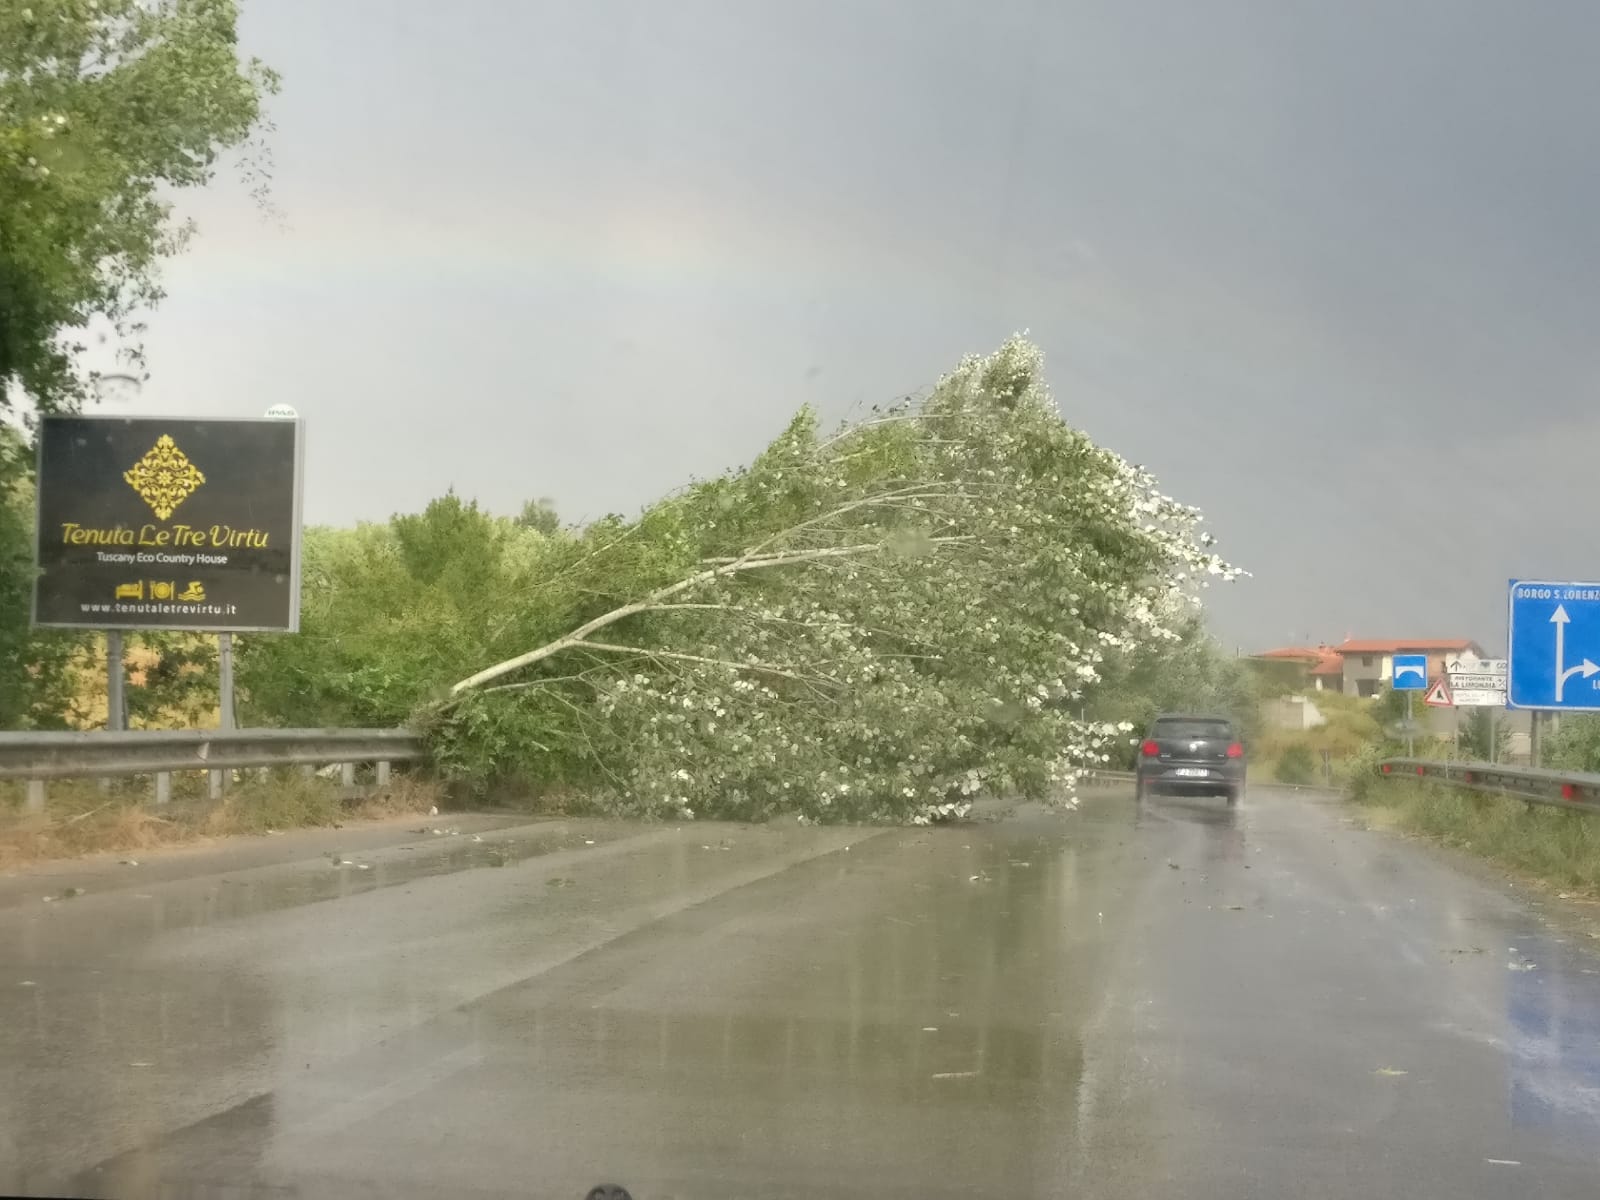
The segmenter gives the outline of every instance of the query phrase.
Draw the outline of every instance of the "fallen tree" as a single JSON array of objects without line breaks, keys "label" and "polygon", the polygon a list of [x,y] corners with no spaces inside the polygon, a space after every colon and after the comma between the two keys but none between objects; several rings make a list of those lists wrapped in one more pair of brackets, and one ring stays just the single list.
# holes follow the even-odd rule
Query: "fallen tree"
[{"label": "fallen tree", "polygon": [[920,402],[908,401],[823,435],[807,410],[748,468],[693,485],[629,522],[611,517],[576,536],[551,540],[485,645],[532,634],[516,652],[485,661],[419,712],[441,763],[464,780],[579,785],[615,812],[755,819],[783,809],[814,819],[934,820],[960,813],[978,790],[1066,796],[1082,771],[1105,761],[1132,728],[1075,716],[1107,655],[1178,638],[1204,587],[1239,573],[1215,555],[1195,510],[1161,494],[1151,477],[1062,422],[1047,391],[1037,349],[1015,338],[990,357],[967,359]]}]

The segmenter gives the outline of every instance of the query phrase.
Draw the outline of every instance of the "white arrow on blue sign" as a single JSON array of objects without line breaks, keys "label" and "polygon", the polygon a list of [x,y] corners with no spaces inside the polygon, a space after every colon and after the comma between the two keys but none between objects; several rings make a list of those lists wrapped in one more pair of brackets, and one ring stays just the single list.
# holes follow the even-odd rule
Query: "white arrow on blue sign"
[{"label": "white arrow on blue sign", "polygon": [[1508,613],[1508,706],[1515,708],[1573,711],[1600,711],[1600,622],[1600,583],[1514,580],[1510,582]]},{"label": "white arrow on blue sign", "polygon": [[1428,679],[1428,663],[1426,654],[1395,654],[1393,658],[1392,683],[1393,689],[1401,691],[1426,690]]}]

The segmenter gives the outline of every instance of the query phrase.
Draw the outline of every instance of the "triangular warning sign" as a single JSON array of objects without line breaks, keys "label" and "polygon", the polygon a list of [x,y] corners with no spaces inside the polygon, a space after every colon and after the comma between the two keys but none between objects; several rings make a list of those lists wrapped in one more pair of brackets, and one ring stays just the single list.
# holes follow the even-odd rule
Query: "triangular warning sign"
[{"label": "triangular warning sign", "polygon": [[1440,707],[1454,707],[1454,702],[1447,676],[1441,675],[1429,687],[1424,697],[1424,703],[1429,706]]}]

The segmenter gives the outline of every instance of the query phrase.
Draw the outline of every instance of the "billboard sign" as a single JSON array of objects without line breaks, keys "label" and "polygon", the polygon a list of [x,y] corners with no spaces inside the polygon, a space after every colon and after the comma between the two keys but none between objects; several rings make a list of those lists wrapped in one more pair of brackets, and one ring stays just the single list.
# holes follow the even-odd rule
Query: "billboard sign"
[{"label": "billboard sign", "polygon": [[33,614],[35,625],[207,631],[294,631],[298,626],[303,441],[300,421],[54,416],[43,418],[39,427],[37,561]]}]

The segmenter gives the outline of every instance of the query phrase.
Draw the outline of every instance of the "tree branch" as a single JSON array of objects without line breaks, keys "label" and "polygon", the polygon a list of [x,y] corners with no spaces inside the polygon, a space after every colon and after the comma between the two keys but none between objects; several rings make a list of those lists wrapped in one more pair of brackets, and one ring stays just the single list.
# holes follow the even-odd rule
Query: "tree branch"
[{"label": "tree branch", "polygon": [[[584,644],[589,635],[630,616],[645,612],[690,589],[715,579],[747,571],[877,553],[888,549],[887,543],[875,542],[856,545],[759,554],[753,551],[731,562],[709,567],[675,583],[657,589],[640,600],[617,608],[592,619],[560,639],[487,668],[453,685],[450,692],[452,696],[540,661],[564,650]],[[930,545],[945,545],[971,541],[969,537],[962,535],[928,539]]]},{"label": "tree branch", "polygon": [[808,682],[807,677],[766,664],[758,663],[741,663],[737,661],[672,651],[658,650],[617,644],[601,643],[585,640],[582,644],[582,649],[621,653],[628,653],[650,658],[668,659],[710,665],[716,665],[779,676],[800,682]]}]

